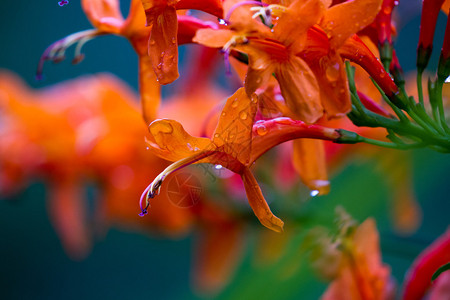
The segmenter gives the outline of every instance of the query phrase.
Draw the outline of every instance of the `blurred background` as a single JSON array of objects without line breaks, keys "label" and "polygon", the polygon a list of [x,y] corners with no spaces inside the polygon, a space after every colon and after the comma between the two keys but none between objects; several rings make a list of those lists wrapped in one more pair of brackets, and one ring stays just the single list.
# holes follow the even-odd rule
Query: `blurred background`
[{"label": "blurred background", "polygon": [[[411,174],[414,193],[423,212],[422,223],[415,233],[407,235],[396,232],[391,222],[392,204],[392,191],[387,185],[378,164],[383,158],[373,154],[370,159],[356,155],[331,175],[331,194],[312,198],[304,189],[293,197],[299,201],[295,205],[301,216],[296,222],[295,235],[286,243],[281,257],[274,264],[261,264],[255,258],[261,249],[260,237],[266,229],[253,220],[246,226],[242,259],[236,272],[222,290],[213,295],[205,295],[192,288],[192,268],[198,235],[195,231],[177,238],[170,238],[114,227],[98,235],[89,256],[81,260],[72,260],[65,253],[48,217],[46,205],[47,190],[45,184],[37,180],[16,195],[0,195],[0,295],[1,299],[93,299],[101,297],[105,299],[201,299],[205,298],[226,299],[246,298],[251,299],[318,299],[328,284],[318,278],[298,251],[305,232],[315,224],[315,218],[324,224],[333,218],[335,206],[342,205],[359,223],[370,216],[375,217],[380,232],[383,261],[391,266],[393,278],[400,284],[407,269],[415,257],[449,226],[450,194],[450,156],[429,150],[413,150]],[[73,0],[61,8],[56,0],[36,1],[0,1],[0,33],[1,39],[0,68],[17,73],[30,87],[38,89],[83,75],[107,72],[117,76],[137,92],[137,57],[128,42],[121,37],[105,36],[85,44],[83,50],[87,57],[78,65],[70,65],[72,49],[68,49],[67,60],[57,64],[47,63],[44,69],[45,81],[37,82],[34,77],[39,57],[48,45],[71,33],[91,28],[77,1]],[[415,68],[415,55],[420,19],[420,1],[400,1],[398,26],[399,36],[395,44],[402,65],[407,73]],[[435,49],[441,49],[446,17],[441,15],[436,28]],[[280,203],[282,196],[269,188],[267,198],[273,197]],[[93,198],[96,187],[89,183],[86,187],[87,196]],[[290,276],[284,276],[292,264],[301,266]],[[121,1],[123,15],[127,15],[130,1]],[[430,66],[436,66],[439,51],[435,51]],[[175,84],[164,89],[164,94],[170,94]],[[181,46],[181,57],[191,46]],[[136,198],[136,219],[139,211]],[[225,69],[220,65],[220,73]],[[283,210],[278,215],[283,218]]]}]

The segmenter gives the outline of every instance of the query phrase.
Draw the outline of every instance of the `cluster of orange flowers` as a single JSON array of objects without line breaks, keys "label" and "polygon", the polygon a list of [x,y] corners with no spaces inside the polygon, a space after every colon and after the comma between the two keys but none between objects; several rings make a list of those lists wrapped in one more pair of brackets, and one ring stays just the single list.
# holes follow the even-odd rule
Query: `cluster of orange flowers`
[{"label": "cluster of orange flowers", "polygon": [[[273,214],[251,170],[256,161],[275,146],[292,141],[291,146],[280,148],[278,165],[290,164],[303,182],[315,195],[329,193],[328,170],[356,151],[372,154],[369,147],[362,145],[349,147],[324,141],[345,142],[348,137],[341,127],[383,141],[385,130],[356,127],[345,116],[353,109],[344,59],[354,64],[358,95],[367,109],[381,116],[392,116],[392,110],[383,104],[378,89],[371,83],[371,77],[387,97],[395,96],[400,90],[383,65],[376,44],[389,48],[395,28],[391,21],[395,0],[357,0],[347,1],[313,0],[246,1],[236,0],[132,0],[128,17],[123,19],[117,0],[81,0],[82,7],[95,29],[75,33],[51,45],[42,56],[38,72],[41,76],[44,60],[61,61],[68,47],[77,43],[74,62],[82,61],[81,47],[88,39],[107,34],[121,35],[129,40],[139,58],[139,87],[142,114],[135,105],[133,95],[117,80],[108,76],[81,79],[38,93],[32,93],[16,78],[9,74],[1,74],[0,103],[5,118],[0,146],[2,191],[19,186],[28,178],[39,177],[48,179],[50,215],[68,252],[76,258],[87,254],[93,233],[88,228],[91,222],[113,223],[161,232],[172,236],[186,232],[195,224],[206,224],[207,231],[202,246],[203,263],[198,267],[199,284],[206,289],[218,289],[230,275],[239,258],[237,251],[242,237],[242,219],[228,207],[207,200],[187,209],[171,205],[166,192],[160,195],[166,198],[151,202],[160,192],[164,180],[177,171],[192,164],[207,163],[226,168],[241,178],[251,208],[261,224],[276,232],[283,232],[284,222]],[[347,222],[339,236],[339,248],[336,241],[323,240],[317,265],[334,280],[322,299],[388,299],[392,293],[388,268],[381,262],[377,231],[373,221],[368,220],[358,227]],[[386,177],[393,189],[395,223],[403,231],[414,230],[420,220],[420,211],[411,192],[410,174],[407,159],[390,150],[385,150],[382,167],[388,166]],[[199,44],[196,58],[192,56],[186,76],[189,80],[182,92],[161,103],[161,87],[178,79],[178,46],[189,43]],[[230,97],[210,79],[219,50],[223,55],[225,66],[240,86]],[[87,213],[86,203],[82,203],[82,185],[89,177],[97,180],[101,188],[99,207],[94,218]],[[448,260],[450,238],[447,232],[426,258],[432,258],[425,268],[430,273]],[[405,289],[405,299],[419,299],[429,287],[429,283],[419,288],[413,283],[418,277],[412,276]],[[435,288],[436,299],[445,294],[436,287],[448,284],[450,276],[442,276]],[[393,51],[387,70],[398,71],[398,61]],[[142,191],[140,216],[149,215],[138,219],[135,204]],[[450,1],[435,2],[433,7],[447,9]],[[431,45],[422,37],[422,48],[427,49]],[[191,10],[199,10],[205,13],[191,14]],[[145,188],[148,178],[156,178]],[[147,133],[147,148],[142,142]],[[412,289],[418,297],[408,296]]]}]

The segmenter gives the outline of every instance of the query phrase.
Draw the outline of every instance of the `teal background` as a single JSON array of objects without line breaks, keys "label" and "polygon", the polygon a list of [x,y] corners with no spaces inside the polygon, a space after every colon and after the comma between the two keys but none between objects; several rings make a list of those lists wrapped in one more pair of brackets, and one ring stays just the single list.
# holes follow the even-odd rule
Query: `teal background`
[{"label": "teal background", "polygon": [[[190,268],[195,234],[180,240],[169,240],[116,229],[112,229],[94,245],[91,255],[83,261],[72,261],[66,256],[48,219],[45,204],[45,187],[38,181],[15,197],[3,198],[0,205],[0,299],[137,299],[194,299],[200,297],[191,291],[190,278]],[[413,153],[414,161],[413,172],[415,191],[424,212],[424,221],[417,233],[409,237],[401,237],[393,232],[388,220],[389,194],[381,174],[374,171],[375,161],[357,160],[332,179],[333,190],[329,195],[315,198],[303,205],[302,210],[319,218],[331,220],[336,205],[341,204],[360,222],[369,216],[375,216],[379,225],[383,258],[392,268],[393,275],[399,283],[414,257],[449,226],[450,195],[450,160],[448,156],[428,150],[420,150]],[[67,6],[59,7],[56,0],[26,1],[2,0],[0,4],[0,68],[10,70],[18,74],[32,87],[39,88],[82,75],[100,72],[112,72],[137,90],[137,59],[131,47],[125,39],[112,36],[101,37],[86,44],[83,51],[87,56],[82,63],[74,66],[70,64],[72,49],[68,51],[67,60],[59,64],[46,63],[44,71],[47,80],[40,82],[34,80],[35,71],[40,55],[49,44],[73,32],[92,28],[82,12],[78,1],[71,0]],[[306,265],[290,280],[282,279],[275,275],[283,271],[284,264],[304,259],[295,254],[301,238],[292,240],[282,261],[275,266],[259,267],[253,263],[253,254],[257,245],[255,241],[262,227],[254,226],[248,230],[248,250],[236,276],[227,288],[218,298],[223,299],[234,299],[245,296],[249,299],[317,299],[325,289],[326,284],[317,279]],[[415,54],[420,16],[408,12],[414,8],[411,0],[410,5],[404,4],[404,15],[400,37],[396,43],[402,66],[408,71],[414,68]],[[445,27],[445,18],[442,14],[437,25],[436,49],[440,49]],[[123,13],[127,14],[129,1],[122,1]],[[435,51],[431,65],[435,66],[439,53]]]}]

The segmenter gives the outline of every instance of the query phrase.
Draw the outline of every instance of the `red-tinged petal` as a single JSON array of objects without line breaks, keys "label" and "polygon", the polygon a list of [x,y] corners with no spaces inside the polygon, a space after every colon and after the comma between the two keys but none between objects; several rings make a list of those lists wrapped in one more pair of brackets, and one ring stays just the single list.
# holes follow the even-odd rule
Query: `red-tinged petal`
[{"label": "red-tinged petal", "polygon": [[261,224],[270,229],[276,232],[282,232],[283,230],[284,222],[278,218],[271,212],[270,208],[267,203],[256,180],[251,172],[248,168],[244,168],[243,172],[241,176],[243,181],[249,203],[253,211],[261,223]]},{"label": "red-tinged petal", "polygon": [[120,29],[123,24],[124,20],[120,10],[119,0],[82,0],[82,7],[87,17],[94,27],[98,28],[99,30],[108,32],[113,33],[119,33]]},{"label": "red-tinged petal", "polygon": [[152,26],[151,34],[149,40],[149,44],[148,53],[152,61],[153,69],[157,77],[158,82],[163,85],[171,83],[178,78],[178,49],[177,40],[178,22],[175,8],[171,6],[167,6],[160,9],[156,9],[152,10],[151,19],[147,14],[147,20],[151,22]]},{"label": "red-tinged petal", "polygon": [[141,103],[144,120],[148,125],[156,118],[158,109],[160,105],[161,99],[161,89],[159,84],[156,79],[156,76],[152,69],[151,60],[146,54],[139,56],[139,87],[141,98]]},{"label": "red-tinged petal", "polygon": [[385,109],[380,105],[366,95],[358,91],[357,93],[359,98],[360,98],[361,102],[364,106],[366,108],[370,111],[371,111],[382,116],[384,116],[388,118],[391,118],[391,114]]},{"label": "red-tinged petal", "polygon": [[275,71],[276,77],[280,85],[281,92],[287,105],[291,111],[293,116],[307,123],[313,123],[323,116],[323,107],[320,101],[320,96],[319,85],[313,72],[307,64],[307,63],[298,57],[291,57],[288,63],[280,64]]},{"label": "red-tinged petal", "polygon": [[221,48],[236,34],[232,31],[227,29],[198,29],[193,39],[193,42],[209,47],[216,48]]},{"label": "red-tinged petal", "polygon": [[379,60],[377,59],[369,49],[361,40],[357,35],[353,35],[352,37],[346,40],[344,44],[339,50],[339,54],[344,58],[348,59],[364,68],[368,74],[372,77],[386,94],[388,97],[398,92],[398,89],[392,78],[390,76],[386,71]]},{"label": "red-tinged petal", "polygon": [[450,9],[450,0],[445,0],[443,4],[442,5],[441,9],[445,14],[449,15]]},{"label": "red-tinged petal", "polygon": [[351,103],[348,88],[347,75],[341,57],[336,53],[332,52],[328,55],[308,62],[308,64],[313,70],[320,87],[320,99],[328,118],[343,117],[351,110]]},{"label": "red-tinged petal", "polygon": [[438,277],[433,285],[430,295],[428,299],[431,300],[435,300],[450,299],[450,271],[447,270]]},{"label": "red-tinged petal", "polygon": [[251,150],[252,128],[257,108],[257,98],[255,94],[251,95],[251,97],[247,96],[244,88],[239,88],[232,96],[228,98],[224,108],[223,109],[217,126],[214,132],[212,140],[217,147],[223,149],[221,150],[234,158],[236,158],[240,163],[245,165],[249,163]]},{"label": "red-tinged petal", "polygon": [[375,22],[377,27],[378,37],[378,43],[381,45],[387,42],[387,43],[392,44],[392,40],[391,33],[392,33],[391,24],[392,12],[395,5],[396,0],[383,0],[382,6],[380,11],[377,16]]},{"label": "red-tinged petal", "polygon": [[418,300],[423,298],[427,290],[431,284],[431,276],[443,265],[450,262],[450,228],[423,251],[416,259],[406,275],[404,285],[403,300]]},{"label": "red-tinged petal", "polygon": [[295,54],[301,51],[304,47],[308,30],[319,21],[325,11],[325,7],[321,0],[309,0],[305,1],[301,0],[295,0],[279,19],[273,29],[276,39],[282,42],[286,47],[290,47],[293,54]]},{"label": "red-tinged petal", "polygon": [[253,162],[267,151],[277,145],[285,142],[291,140],[302,138],[320,139],[325,140],[336,141],[340,138],[340,134],[334,129],[325,127],[318,125],[308,125],[301,121],[296,121],[285,117],[281,117],[266,121],[258,121],[253,127],[252,153],[251,162]]},{"label": "red-tinged petal", "polygon": [[60,238],[64,248],[71,257],[75,259],[82,259],[87,255],[91,248],[90,237],[88,231],[86,215],[86,208],[83,200],[81,188],[73,179],[68,180],[62,180],[59,182],[53,182],[50,187],[49,204],[49,211],[52,222]]},{"label": "red-tinged petal", "polygon": [[222,4],[223,0],[179,0],[175,5],[176,9],[191,9],[200,10],[215,16],[219,18],[223,18],[223,8]]},{"label": "red-tinged petal", "polygon": [[354,0],[335,5],[328,9],[320,23],[322,27],[330,38],[331,47],[337,49],[342,46],[347,39],[373,22],[379,11],[383,0]]},{"label": "red-tinged petal", "polygon": [[293,164],[303,183],[311,189],[318,191],[321,196],[329,193],[330,183],[328,180],[328,175],[325,156],[324,145],[322,140],[308,139],[297,139],[293,141]]},{"label": "red-tinged petal", "polygon": [[307,33],[306,45],[301,53],[297,54],[306,60],[312,60],[318,57],[322,57],[328,54],[330,50],[330,45],[329,40],[325,32],[318,26],[314,26],[309,29]]},{"label": "red-tinged petal", "polygon": [[186,157],[191,156],[206,149],[213,150],[215,147],[210,139],[193,137],[186,132],[180,123],[176,121],[167,119],[159,119],[152,122],[149,126],[150,137],[148,141],[152,147],[148,149],[154,151],[159,156],[170,161],[177,161]]},{"label": "red-tinged petal", "polygon": [[229,223],[224,224],[212,224],[207,226],[201,235],[194,252],[194,259],[193,272],[194,283],[196,287],[200,292],[211,296],[215,294],[219,291],[228,283],[242,258],[245,242],[243,234],[243,229],[239,224]]},{"label": "red-tinged petal", "polygon": [[438,15],[441,8],[445,0],[423,0],[423,5],[422,9],[420,30],[419,39],[419,43],[418,47],[425,49],[430,49],[432,48],[435,29]]},{"label": "red-tinged petal", "polygon": [[191,16],[187,16],[179,15],[178,18],[178,35],[177,33],[178,44],[180,45],[194,42],[193,40],[197,32],[201,29],[212,29],[218,26],[211,22],[206,22]]}]

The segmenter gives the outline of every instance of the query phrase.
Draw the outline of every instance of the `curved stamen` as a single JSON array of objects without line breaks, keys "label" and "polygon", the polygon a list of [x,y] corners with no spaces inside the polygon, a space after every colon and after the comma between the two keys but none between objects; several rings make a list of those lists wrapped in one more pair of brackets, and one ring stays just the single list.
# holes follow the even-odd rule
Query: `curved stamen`
[{"label": "curved stamen", "polygon": [[43,73],[43,69],[45,61],[51,60],[55,63],[62,61],[65,57],[65,52],[72,44],[78,43],[77,47],[75,50],[76,55],[75,60],[79,57],[77,62],[81,61],[80,57],[82,57],[80,52],[83,45],[88,41],[99,35],[106,34],[105,32],[101,32],[95,29],[87,30],[75,33],[53,43],[45,50],[40,58],[37,69],[36,75],[36,79],[38,80],[42,79]]},{"label": "curved stamen", "polygon": [[[147,209],[150,204],[148,199],[153,198],[159,194],[161,186],[166,177],[172,173],[194,163],[195,163],[215,153],[215,151],[206,150],[197,153],[189,157],[185,158],[173,163],[160,173],[153,181],[144,191],[141,196],[140,200],[140,204],[141,212],[138,216],[143,216],[147,214]],[[145,199],[145,208],[143,203]]]},{"label": "curved stamen", "polygon": [[237,3],[231,7],[226,16],[224,20],[225,20],[226,24],[229,24],[230,19],[231,15],[234,11],[236,9],[241,6],[246,5],[252,5],[265,6],[269,6],[265,3],[263,3],[259,1],[244,1]]}]

